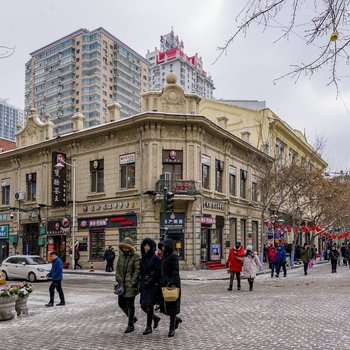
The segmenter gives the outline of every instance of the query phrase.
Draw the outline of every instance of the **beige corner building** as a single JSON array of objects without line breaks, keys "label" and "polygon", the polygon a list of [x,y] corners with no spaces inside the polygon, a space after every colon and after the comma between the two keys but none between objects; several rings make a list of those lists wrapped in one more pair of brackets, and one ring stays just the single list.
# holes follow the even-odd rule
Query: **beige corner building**
[{"label": "beige corner building", "polygon": [[[230,245],[239,240],[246,246],[251,244],[257,250],[261,251],[261,212],[257,190],[254,165],[248,160],[253,157],[264,162],[272,162],[272,158],[228,130],[225,118],[214,123],[200,113],[200,99],[197,95],[184,93],[183,89],[176,84],[176,77],[170,74],[167,79],[168,83],[162,91],[150,91],[143,95],[143,112],[128,118],[121,118],[121,106],[117,103],[108,104],[108,120],[105,124],[83,129],[84,118],[80,113],[72,117],[73,132],[54,138],[53,130],[54,126],[49,117],[44,122],[39,119],[35,110],[31,110],[27,124],[17,135],[17,149],[0,154],[0,170],[1,192],[8,194],[8,201],[0,203],[2,233],[0,259],[16,253],[39,254],[47,258],[49,251],[56,250],[65,262],[70,263],[69,251],[73,229],[79,244],[82,265],[87,268],[92,261],[95,268],[104,268],[103,253],[109,245],[117,248],[119,242],[126,236],[132,237],[139,250],[143,238],[150,237],[158,241],[162,234],[173,239],[181,261],[181,267],[186,269],[203,267],[207,262],[218,263],[225,261]],[[74,172],[72,166],[66,164],[75,165],[76,191],[76,221],[73,220],[72,185]],[[172,199],[164,198],[165,186],[173,195]]]}]

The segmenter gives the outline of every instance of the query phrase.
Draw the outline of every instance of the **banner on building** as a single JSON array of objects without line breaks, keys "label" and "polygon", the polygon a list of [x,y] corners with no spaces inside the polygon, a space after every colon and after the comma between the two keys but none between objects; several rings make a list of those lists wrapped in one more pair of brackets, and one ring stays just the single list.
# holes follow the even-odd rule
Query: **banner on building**
[{"label": "banner on building", "polygon": [[[67,168],[66,159],[66,154],[58,152],[52,152],[52,206],[56,207],[61,206],[66,206],[66,166]],[[60,164],[59,168],[56,164]]]}]

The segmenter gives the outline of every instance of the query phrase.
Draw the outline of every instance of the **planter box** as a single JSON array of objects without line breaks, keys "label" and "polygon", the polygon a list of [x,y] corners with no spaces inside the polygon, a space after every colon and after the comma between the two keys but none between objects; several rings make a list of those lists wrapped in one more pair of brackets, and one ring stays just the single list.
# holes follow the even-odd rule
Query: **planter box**
[{"label": "planter box", "polygon": [[6,321],[12,319],[16,316],[15,305],[16,301],[18,297],[16,294],[15,296],[1,297],[0,298],[0,321]]}]

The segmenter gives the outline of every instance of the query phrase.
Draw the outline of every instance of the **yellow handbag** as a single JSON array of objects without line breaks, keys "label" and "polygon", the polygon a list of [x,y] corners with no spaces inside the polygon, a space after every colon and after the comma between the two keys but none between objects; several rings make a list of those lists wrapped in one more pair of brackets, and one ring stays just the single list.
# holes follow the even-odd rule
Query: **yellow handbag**
[{"label": "yellow handbag", "polygon": [[180,291],[180,288],[167,286],[161,288],[164,301],[169,302],[174,302],[178,300]]}]

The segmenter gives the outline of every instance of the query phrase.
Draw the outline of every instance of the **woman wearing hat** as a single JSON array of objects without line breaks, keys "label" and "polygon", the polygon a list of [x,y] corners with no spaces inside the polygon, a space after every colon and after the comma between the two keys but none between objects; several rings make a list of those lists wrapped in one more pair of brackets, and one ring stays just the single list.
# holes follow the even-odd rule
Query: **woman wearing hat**
[{"label": "woman wearing hat", "polygon": [[[158,248],[163,252],[163,258],[161,262],[161,287],[173,286],[179,288],[181,288],[181,282],[179,272],[179,263],[177,254],[175,254],[174,249],[174,241],[171,239],[165,239],[158,244]],[[181,289],[180,290],[180,294],[177,300],[173,302],[165,302],[161,293],[160,298],[160,311],[164,314],[170,316],[170,325],[169,330],[168,337],[172,337],[175,335],[175,331],[182,322],[181,318],[177,316],[180,312],[181,296]]]},{"label": "woman wearing hat", "polygon": [[154,306],[157,302],[159,295],[160,266],[161,262],[160,258],[155,254],[156,250],[156,242],[149,238],[144,238],[141,244],[141,264],[140,287],[140,299],[141,309],[147,314],[147,326],[143,333],[145,335],[152,333],[152,320],[153,322],[153,328],[156,329],[161,318],[155,315],[154,314]]},{"label": "woman wearing hat", "polygon": [[131,333],[134,329],[134,324],[137,320],[135,316],[135,308],[134,304],[135,298],[139,291],[138,287],[140,271],[140,256],[136,252],[132,239],[127,237],[119,245],[120,253],[117,261],[115,278],[118,284],[124,283],[124,293],[118,296],[118,305],[128,317],[128,325],[124,333]]},{"label": "woman wearing hat", "polygon": [[248,279],[249,287],[250,287],[249,291],[253,291],[253,287],[254,279],[256,275],[258,268],[260,269],[261,265],[260,261],[258,257],[253,251],[253,250],[252,246],[248,246],[246,252],[246,253],[243,259],[243,269],[242,267],[243,276]]}]

